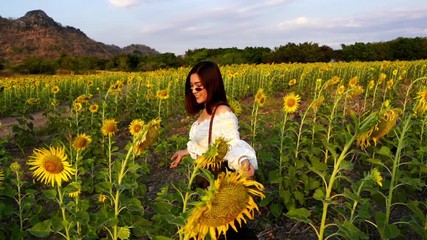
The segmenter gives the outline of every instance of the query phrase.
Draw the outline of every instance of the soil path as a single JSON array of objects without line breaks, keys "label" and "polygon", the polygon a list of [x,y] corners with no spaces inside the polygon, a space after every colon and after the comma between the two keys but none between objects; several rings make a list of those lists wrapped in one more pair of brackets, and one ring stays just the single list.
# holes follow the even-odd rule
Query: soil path
[{"label": "soil path", "polygon": [[[17,122],[17,117],[7,117],[5,118],[0,118],[1,125],[0,126],[0,138],[10,137],[11,139],[13,136],[13,126],[19,124],[18,120]],[[34,128],[39,128],[45,125],[47,121],[46,117],[43,114],[43,112],[37,112],[30,115],[34,118],[33,119],[29,121],[32,122],[34,126]]]}]

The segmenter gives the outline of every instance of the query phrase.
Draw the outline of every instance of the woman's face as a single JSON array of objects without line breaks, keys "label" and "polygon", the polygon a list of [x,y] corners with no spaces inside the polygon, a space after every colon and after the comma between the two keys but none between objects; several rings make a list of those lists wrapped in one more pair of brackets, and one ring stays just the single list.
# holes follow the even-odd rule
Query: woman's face
[{"label": "woman's face", "polygon": [[190,76],[190,82],[191,90],[196,99],[197,103],[202,104],[200,103],[205,103],[207,99],[207,91],[202,84],[202,83],[198,75],[198,74],[195,73]]}]

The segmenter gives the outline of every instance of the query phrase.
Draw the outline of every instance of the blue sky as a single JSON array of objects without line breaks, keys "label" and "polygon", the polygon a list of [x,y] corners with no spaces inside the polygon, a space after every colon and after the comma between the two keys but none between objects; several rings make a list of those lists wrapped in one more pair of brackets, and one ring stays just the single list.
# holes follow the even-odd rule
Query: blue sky
[{"label": "blue sky", "polygon": [[357,42],[374,42],[387,41],[400,37],[427,37],[427,0],[228,0],[205,1],[200,0],[4,0],[0,3],[0,17],[14,19],[24,16],[26,12],[38,9],[42,10],[56,21],[64,26],[71,26],[79,29],[93,40],[122,47],[132,44],[144,44],[162,53],[170,52],[179,55],[186,51],[201,48],[221,48],[236,47],[242,49],[246,47],[267,47],[273,49],[291,43],[311,42],[329,46],[338,50],[342,44],[353,44]]}]

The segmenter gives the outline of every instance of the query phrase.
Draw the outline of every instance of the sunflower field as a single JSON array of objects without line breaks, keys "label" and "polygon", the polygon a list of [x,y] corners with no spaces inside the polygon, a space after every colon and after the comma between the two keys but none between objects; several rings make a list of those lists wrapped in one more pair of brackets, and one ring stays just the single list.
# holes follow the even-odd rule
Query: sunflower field
[{"label": "sunflower field", "polygon": [[[2,77],[0,84],[0,239],[222,239],[229,228],[238,229],[244,222],[263,239],[427,239],[427,60],[417,61],[240,65],[221,66],[230,107],[238,117],[241,137],[256,149],[259,167],[254,178],[248,178],[244,172],[225,172],[216,178],[204,167],[219,165],[228,148],[226,139],[218,139],[203,156],[195,161],[186,156],[178,169],[169,169],[172,153],[186,146],[190,126],[196,119],[187,116],[184,107],[184,83],[190,68],[167,69],[150,72],[103,72],[87,75],[37,75]],[[196,176],[203,176],[211,183],[208,189],[195,188]],[[43,122],[34,118],[34,113],[42,113]]]}]

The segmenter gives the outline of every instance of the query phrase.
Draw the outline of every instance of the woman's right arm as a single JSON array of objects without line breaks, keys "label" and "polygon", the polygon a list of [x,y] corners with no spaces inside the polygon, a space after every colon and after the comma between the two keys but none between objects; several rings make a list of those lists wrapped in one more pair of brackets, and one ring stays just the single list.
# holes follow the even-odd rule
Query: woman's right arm
[{"label": "woman's right arm", "polygon": [[172,162],[173,161],[170,165],[170,168],[177,168],[183,157],[184,157],[189,154],[189,153],[188,149],[183,149],[185,150],[182,150],[175,152],[171,158]]}]

